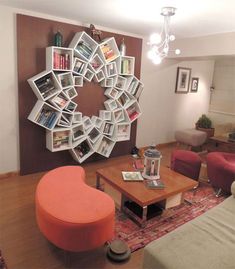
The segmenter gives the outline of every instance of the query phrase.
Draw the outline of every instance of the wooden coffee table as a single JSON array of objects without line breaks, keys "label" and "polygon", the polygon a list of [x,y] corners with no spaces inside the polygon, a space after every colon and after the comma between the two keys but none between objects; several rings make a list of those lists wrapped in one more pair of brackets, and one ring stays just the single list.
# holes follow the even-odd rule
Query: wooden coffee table
[{"label": "wooden coffee table", "polygon": [[193,188],[197,186],[198,182],[182,175],[174,171],[167,167],[161,166],[160,171],[161,180],[165,183],[165,188],[160,190],[154,189],[149,189],[145,186],[144,182],[127,182],[123,180],[121,171],[135,171],[130,163],[124,163],[119,165],[102,168],[96,171],[96,188],[101,188],[111,196],[114,200],[117,207],[121,210],[126,212],[124,204],[127,200],[134,202],[142,208],[141,224],[144,226],[147,219],[147,212],[148,206],[152,205],[160,201],[164,206],[165,209],[178,205],[182,202],[184,192]]}]

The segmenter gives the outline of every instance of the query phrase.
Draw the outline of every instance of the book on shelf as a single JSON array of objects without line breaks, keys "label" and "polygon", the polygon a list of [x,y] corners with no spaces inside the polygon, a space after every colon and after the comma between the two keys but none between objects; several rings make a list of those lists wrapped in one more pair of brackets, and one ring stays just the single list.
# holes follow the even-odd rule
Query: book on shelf
[{"label": "book on shelf", "polygon": [[99,131],[97,129],[93,128],[89,133],[88,135],[91,140],[94,141],[97,137],[98,135],[99,137]]},{"label": "book on shelf", "polygon": [[98,150],[99,153],[106,155],[108,153],[109,145],[109,141],[108,143],[107,139],[103,139],[100,144]]},{"label": "book on shelf", "polygon": [[68,53],[65,53],[65,54],[54,51],[53,56],[53,68],[56,69],[60,69],[67,70],[71,68],[69,68],[70,66],[70,57]]},{"label": "book on shelf", "polygon": [[42,109],[35,119],[35,121],[41,125],[42,125],[48,128],[51,128],[54,124],[57,119],[57,112],[47,109],[43,108]]},{"label": "book on shelf", "polygon": [[140,172],[138,171],[132,172],[126,171],[128,172],[122,171],[123,180],[126,181],[133,182],[138,181],[142,181],[144,180]]},{"label": "book on shelf", "polygon": [[88,143],[86,142],[88,141],[83,141],[82,143],[78,145],[75,149],[75,151],[78,155],[81,159],[84,155],[85,155],[89,153],[91,149]]},{"label": "book on shelf", "polygon": [[86,42],[82,40],[82,41],[79,42],[76,48],[82,55],[89,59],[92,53],[92,49]]},{"label": "book on shelf", "polygon": [[85,134],[84,133],[82,130],[78,129],[79,130],[75,130],[73,134],[73,135],[75,139]]},{"label": "book on shelf", "polygon": [[73,86],[73,82],[71,78],[70,74],[64,74],[60,76],[60,80],[62,87],[64,87]]},{"label": "book on shelf", "polygon": [[61,108],[65,106],[67,104],[68,100],[69,99],[67,99],[61,95],[56,96],[54,99],[53,97],[53,102],[59,106]]},{"label": "book on shelf", "polygon": [[68,146],[69,142],[69,136],[70,132],[68,131],[60,131],[58,132],[54,132],[53,135],[53,148],[60,148],[62,146]]},{"label": "book on shelf", "polygon": [[128,59],[123,59],[121,63],[121,73],[127,74],[131,74],[131,61]]},{"label": "book on shelf", "polygon": [[43,97],[45,98],[57,91],[57,89],[55,87],[54,82],[50,74],[47,75],[35,81],[35,84]]},{"label": "book on shelf", "polygon": [[157,180],[146,180],[144,181],[147,188],[152,189],[164,189],[165,187],[165,186],[164,182],[159,179]]}]

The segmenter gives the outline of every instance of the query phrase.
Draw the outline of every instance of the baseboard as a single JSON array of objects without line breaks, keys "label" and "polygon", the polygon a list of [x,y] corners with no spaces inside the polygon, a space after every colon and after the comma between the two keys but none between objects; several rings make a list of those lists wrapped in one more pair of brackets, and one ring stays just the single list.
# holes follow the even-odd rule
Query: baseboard
[{"label": "baseboard", "polygon": [[11,171],[13,172],[9,172],[0,174],[0,180],[3,179],[12,177],[17,176],[21,175],[20,174],[19,171]]},{"label": "baseboard", "polygon": [[[158,144],[156,146],[157,150],[159,148],[163,148],[164,147],[176,145],[178,143],[176,141],[172,141],[170,142]],[[150,146],[145,146],[140,148],[141,150],[145,150],[149,148],[151,146],[149,145]]]}]

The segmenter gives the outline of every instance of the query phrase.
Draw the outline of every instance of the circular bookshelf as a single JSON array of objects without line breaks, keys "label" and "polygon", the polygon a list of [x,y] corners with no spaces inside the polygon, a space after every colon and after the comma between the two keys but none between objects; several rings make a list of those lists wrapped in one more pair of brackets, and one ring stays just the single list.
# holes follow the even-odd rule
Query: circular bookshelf
[{"label": "circular bookshelf", "polygon": [[[143,83],[134,76],[135,62],[135,58],[130,56],[121,56],[114,37],[109,38],[104,40],[99,44],[85,32],[80,32],[75,34],[68,48],[62,47],[50,47],[46,48],[46,70],[27,80],[38,99],[28,118],[28,119],[46,129],[46,145],[49,150],[53,152],[64,150],[69,150],[73,157],[77,162],[81,163],[95,152],[103,156],[109,157],[116,142],[130,140],[131,125],[141,114],[138,99],[143,89]],[[89,83],[93,81],[97,83],[104,89],[104,95],[108,98],[104,102],[105,109],[100,110],[98,115],[94,115],[90,117],[83,115],[82,112],[77,111],[77,104],[73,99],[78,95],[77,90],[83,87],[84,83]]]}]

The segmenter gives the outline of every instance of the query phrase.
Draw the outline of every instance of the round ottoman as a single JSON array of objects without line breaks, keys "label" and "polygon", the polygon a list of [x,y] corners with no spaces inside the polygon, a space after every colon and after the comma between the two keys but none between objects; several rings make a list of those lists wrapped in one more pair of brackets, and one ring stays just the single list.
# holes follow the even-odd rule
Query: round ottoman
[{"label": "round ottoman", "polygon": [[198,179],[200,173],[201,163],[201,159],[195,152],[184,150],[176,150],[172,152],[171,159],[171,169],[177,172],[195,180],[199,180]]},{"label": "round ottoman", "polygon": [[100,246],[113,237],[114,229],[114,220],[115,208],[114,201],[106,194],[85,184],[85,173],[82,167],[76,166],[65,166],[53,170],[44,175],[37,186],[36,193],[36,217],[39,228],[46,238],[55,245],[67,251],[73,251],[75,252],[89,250]]}]

